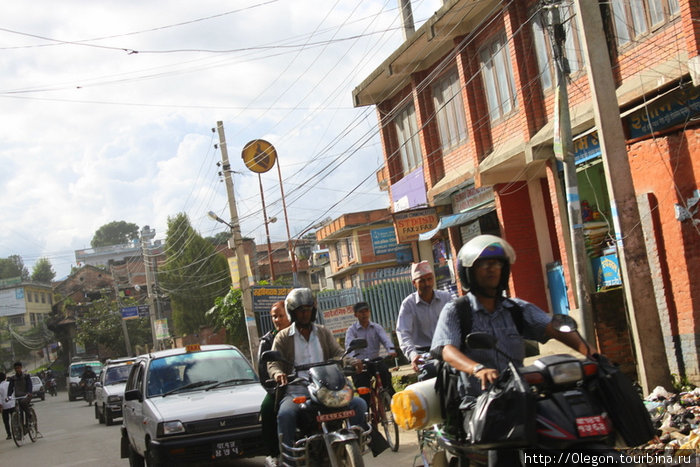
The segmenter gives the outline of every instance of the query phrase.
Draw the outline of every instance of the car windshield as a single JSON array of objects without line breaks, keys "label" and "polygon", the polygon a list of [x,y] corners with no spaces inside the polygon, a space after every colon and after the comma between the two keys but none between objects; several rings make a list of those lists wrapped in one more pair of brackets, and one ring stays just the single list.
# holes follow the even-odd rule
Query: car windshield
[{"label": "car windshield", "polygon": [[241,353],[234,349],[221,349],[223,350],[201,351],[188,353],[155,359],[149,364],[147,380],[147,397],[162,396],[169,393],[191,390],[234,380],[238,385],[242,382],[249,383],[257,383],[258,379],[252,367]]},{"label": "car windshield", "polygon": [[101,363],[89,363],[87,364],[79,364],[71,365],[70,370],[70,377],[81,377],[85,369],[86,365],[91,366],[93,371],[97,374],[101,371]]},{"label": "car windshield", "polygon": [[122,383],[127,381],[131,367],[131,365],[121,365],[107,368],[105,376],[104,384],[107,385]]}]

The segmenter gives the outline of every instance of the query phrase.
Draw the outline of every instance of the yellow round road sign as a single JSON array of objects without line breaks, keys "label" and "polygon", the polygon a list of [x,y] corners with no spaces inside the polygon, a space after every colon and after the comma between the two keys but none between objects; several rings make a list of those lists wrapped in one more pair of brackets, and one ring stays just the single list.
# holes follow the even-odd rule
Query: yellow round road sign
[{"label": "yellow round road sign", "polygon": [[268,142],[261,139],[249,141],[242,150],[242,158],[247,168],[253,172],[264,173],[268,171],[274,166],[277,156],[275,148]]}]

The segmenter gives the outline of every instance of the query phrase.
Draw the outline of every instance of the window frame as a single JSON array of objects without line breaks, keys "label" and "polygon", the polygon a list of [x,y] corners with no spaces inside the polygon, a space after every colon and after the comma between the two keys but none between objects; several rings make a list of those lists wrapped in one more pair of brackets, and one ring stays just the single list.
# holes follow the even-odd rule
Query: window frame
[{"label": "window frame", "polygon": [[398,147],[403,174],[406,175],[422,165],[423,161],[423,156],[420,141],[417,121],[414,103],[411,101],[402,108],[396,115],[394,119],[394,124],[396,131]]},{"label": "window frame", "polygon": [[[616,45],[623,48],[635,43],[639,38],[653,33],[667,24],[680,15],[680,5],[678,0],[611,0],[610,10],[612,27],[614,28]],[[656,17],[661,19],[653,19],[652,10],[657,12]],[[638,24],[643,20],[644,24]]]},{"label": "window frame", "polygon": [[439,137],[442,150],[447,151],[464,143],[468,138],[468,133],[464,103],[462,95],[462,88],[459,76],[459,72],[455,66],[443,75],[431,88]]},{"label": "window frame", "polygon": [[347,252],[347,258],[348,262],[349,262],[355,259],[354,250],[352,239],[352,237],[349,237],[345,239],[346,248]]},{"label": "window frame", "polygon": [[336,261],[336,265],[340,267],[343,263],[342,244],[342,243],[343,242],[338,241],[335,245]]},{"label": "window frame", "polygon": [[[481,76],[484,84],[484,91],[489,111],[490,121],[494,122],[506,118],[518,109],[517,92],[510,57],[510,48],[505,34],[498,34],[486,44],[480,48],[477,54],[479,60]],[[503,96],[504,92],[507,96]]]}]

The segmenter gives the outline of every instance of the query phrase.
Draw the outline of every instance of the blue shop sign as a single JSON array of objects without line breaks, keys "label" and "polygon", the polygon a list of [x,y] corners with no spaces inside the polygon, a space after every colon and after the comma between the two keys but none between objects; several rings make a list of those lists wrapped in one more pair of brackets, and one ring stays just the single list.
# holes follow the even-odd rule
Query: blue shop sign
[{"label": "blue shop sign", "polygon": [[619,263],[617,255],[614,253],[597,258],[593,258],[592,261],[593,270],[595,274],[596,285],[598,290],[604,287],[616,286],[622,284]]},{"label": "blue shop sign", "polygon": [[574,156],[575,164],[578,165],[595,158],[601,156],[601,152],[600,141],[599,142],[597,131],[594,131],[590,133],[574,140],[573,139],[574,151]]},{"label": "blue shop sign", "polygon": [[694,87],[675,92],[650,103],[643,108],[631,114],[627,119],[630,139],[642,137],[687,121],[692,117],[700,114],[700,87]]}]

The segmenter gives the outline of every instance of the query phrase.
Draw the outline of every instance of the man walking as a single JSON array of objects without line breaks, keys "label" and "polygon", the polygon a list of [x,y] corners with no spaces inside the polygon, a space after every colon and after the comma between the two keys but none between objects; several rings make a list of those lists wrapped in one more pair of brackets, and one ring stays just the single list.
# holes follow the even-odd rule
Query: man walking
[{"label": "man walking", "polygon": [[448,292],[434,289],[435,281],[434,271],[428,261],[422,261],[418,263],[413,263],[411,267],[411,279],[416,290],[403,300],[398,315],[396,327],[396,332],[401,350],[409,360],[414,371],[418,372],[418,360],[421,354],[415,349],[422,347],[429,349],[431,345],[434,331],[437,324],[440,313],[444,306],[452,300],[452,295]]}]

